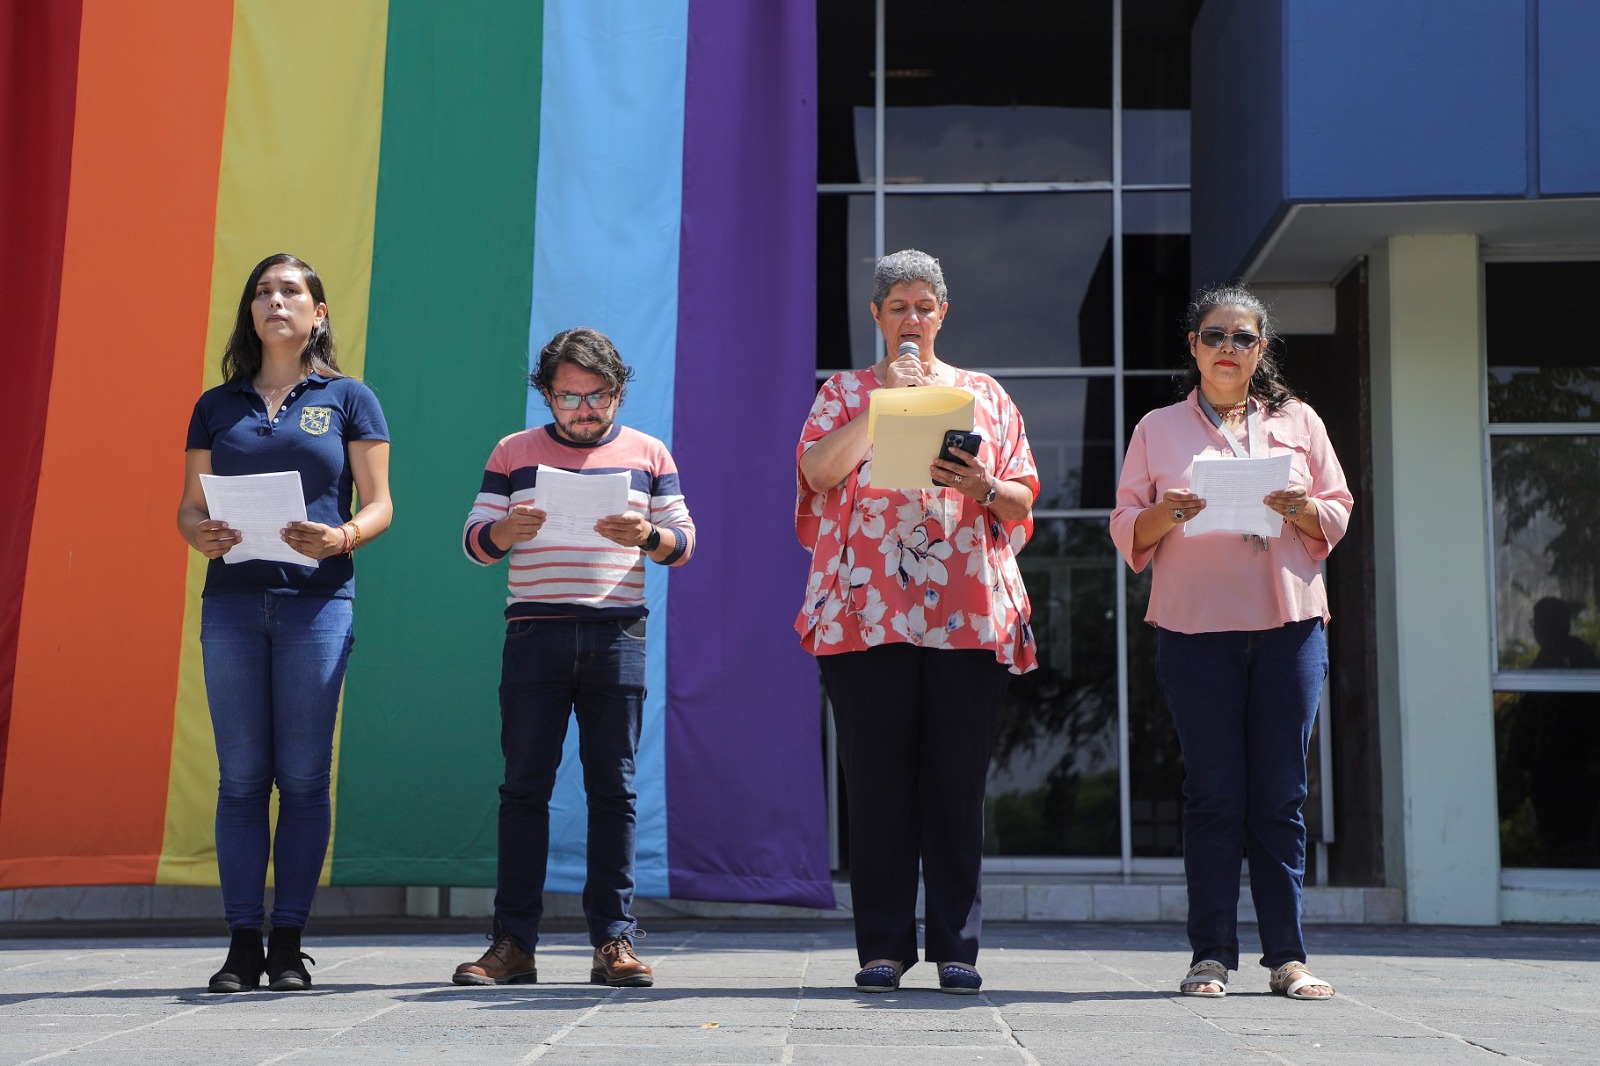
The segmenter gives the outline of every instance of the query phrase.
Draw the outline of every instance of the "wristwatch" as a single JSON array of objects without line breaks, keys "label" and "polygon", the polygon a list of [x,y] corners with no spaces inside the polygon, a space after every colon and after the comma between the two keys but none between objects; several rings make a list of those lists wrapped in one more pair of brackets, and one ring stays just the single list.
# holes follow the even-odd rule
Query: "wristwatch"
[{"label": "wristwatch", "polygon": [[982,506],[987,507],[991,505],[997,497],[998,491],[998,480],[991,483],[990,487],[980,502]]}]

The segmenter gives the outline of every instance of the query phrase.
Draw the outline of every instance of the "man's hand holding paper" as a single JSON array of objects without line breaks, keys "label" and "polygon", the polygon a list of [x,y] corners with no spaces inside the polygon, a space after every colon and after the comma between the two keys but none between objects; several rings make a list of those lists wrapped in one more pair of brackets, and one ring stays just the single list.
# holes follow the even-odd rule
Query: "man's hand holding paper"
[{"label": "man's hand holding paper", "polygon": [[621,546],[630,548],[639,547],[644,543],[650,534],[652,527],[647,517],[636,511],[629,510],[619,514],[603,517],[596,522],[595,532],[606,539]]},{"label": "man's hand holding paper", "polygon": [[537,536],[547,517],[546,512],[529,504],[513,504],[505,517],[491,525],[489,537],[501,551],[505,551],[518,544],[525,543]]},{"label": "man's hand holding paper", "polygon": [[540,464],[537,468],[534,506],[544,514],[538,533],[541,543],[575,546],[594,546],[607,543],[610,539],[599,528],[602,521],[621,517],[628,509],[629,478],[625,472],[583,475]]}]

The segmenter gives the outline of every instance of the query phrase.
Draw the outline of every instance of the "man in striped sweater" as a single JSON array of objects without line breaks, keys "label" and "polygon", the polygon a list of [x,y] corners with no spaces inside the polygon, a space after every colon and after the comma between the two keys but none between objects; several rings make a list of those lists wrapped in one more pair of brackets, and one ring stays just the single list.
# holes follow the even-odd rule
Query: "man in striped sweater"
[{"label": "man in striped sweater", "polygon": [[[654,974],[634,953],[635,762],[645,693],[644,559],[673,567],[689,560],[696,538],[673,459],[661,441],[615,422],[632,373],[606,335],[578,327],[558,334],[544,347],[531,381],[551,408],[552,423],[507,436],[494,448],[464,530],[464,551],[474,562],[487,566],[509,557],[507,620],[500,691],[505,776],[500,790],[497,889],[491,947],[480,959],[456,967],[454,983],[470,985],[532,983],[549,845],[549,805],[570,715],[576,713],[588,810],[587,875],[583,903],[592,945],[591,984],[651,986]],[[587,525],[535,501],[548,502],[563,473],[626,477],[627,507]]]}]

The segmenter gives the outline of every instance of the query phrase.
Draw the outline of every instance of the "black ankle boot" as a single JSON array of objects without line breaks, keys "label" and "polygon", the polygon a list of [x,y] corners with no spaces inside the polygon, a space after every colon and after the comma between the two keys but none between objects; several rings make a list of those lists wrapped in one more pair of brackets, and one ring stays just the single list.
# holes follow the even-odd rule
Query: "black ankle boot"
[{"label": "black ankle boot", "polygon": [[266,964],[260,928],[232,929],[228,954],[221,969],[209,979],[208,991],[215,993],[227,993],[238,992],[258,987]]},{"label": "black ankle boot", "polygon": [[311,987],[311,978],[301,959],[315,964],[315,959],[301,951],[301,928],[274,928],[269,932],[265,961],[269,990],[276,991],[305,990]]}]

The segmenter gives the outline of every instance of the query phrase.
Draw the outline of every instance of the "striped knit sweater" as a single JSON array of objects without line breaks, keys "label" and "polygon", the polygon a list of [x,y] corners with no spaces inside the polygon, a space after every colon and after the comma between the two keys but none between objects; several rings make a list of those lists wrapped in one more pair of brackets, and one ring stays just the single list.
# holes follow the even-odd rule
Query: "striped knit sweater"
[{"label": "striped knit sweater", "polygon": [[676,531],[679,547],[663,564],[680,566],[692,556],[696,532],[682,494],[676,465],[663,442],[631,428],[615,424],[603,439],[587,446],[562,439],[551,424],[508,435],[497,444],[486,465],[481,486],[463,530],[465,553],[475,562],[487,566],[510,554],[506,617],[639,617],[644,615],[644,552],[614,544],[594,547],[541,546],[538,536],[504,553],[489,538],[489,527],[507,514],[512,504],[533,502],[538,465],[585,474],[624,472],[630,476],[629,508],[646,516],[653,524]]}]

